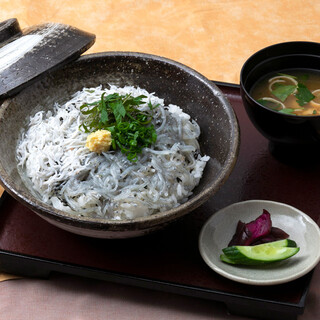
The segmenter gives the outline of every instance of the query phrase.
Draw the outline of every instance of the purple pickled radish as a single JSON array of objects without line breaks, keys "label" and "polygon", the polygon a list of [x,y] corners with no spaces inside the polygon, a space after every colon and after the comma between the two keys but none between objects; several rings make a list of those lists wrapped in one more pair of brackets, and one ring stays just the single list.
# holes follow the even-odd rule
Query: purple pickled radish
[{"label": "purple pickled radish", "polygon": [[246,228],[247,228],[251,236],[247,240],[245,245],[249,245],[253,242],[269,234],[271,230],[272,226],[272,223],[270,214],[267,210],[263,209],[263,213],[255,220],[246,224]]},{"label": "purple pickled radish", "polygon": [[270,233],[267,235],[253,242],[252,245],[256,245],[271,242],[281,240],[289,238],[289,235],[281,229],[276,227],[272,227]]},{"label": "purple pickled radish", "polygon": [[263,213],[256,219],[246,224],[240,221],[238,223],[236,231],[233,237],[227,246],[238,245],[249,245],[270,234],[272,227],[272,223],[270,214],[267,210],[263,209]]},{"label": "purple pickled radish", "polygon": [[236,231],[228,245],[228,246],[239,245],[245,242],[248,237],[245,223],[239,220],[237,226]]},{"label": "purple pickled radish", "polygon": [[276,238],[279,240],[285,239],[289,238],[289,234],[288,234],[283,230],[280,228],[276,227],[272,227],[271,230],[271,234]]}]

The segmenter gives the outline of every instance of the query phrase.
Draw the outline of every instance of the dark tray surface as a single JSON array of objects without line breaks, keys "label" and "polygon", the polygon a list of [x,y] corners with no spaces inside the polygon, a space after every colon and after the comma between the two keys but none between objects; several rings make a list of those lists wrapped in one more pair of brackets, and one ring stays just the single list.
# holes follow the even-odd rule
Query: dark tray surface
[{"label": "dark tray surface", "polygon": [[203,261],[198,250],[198,236],[204,222],[219,209],[235,202],[251,199],[263,199],[283,202],[296,207],[318,222],[319,213],[317,209],[320,201],[314,195],[319,194],[319,185],[320,172],[319,167],[295,167],[280,162],[271,156],[268,150],[268,142],[253,127],[243,109],[238,86],[217,83],[235,109],[241,129],[241,145],[238,161],[233,172],[227,182],[214,197],[192,213],[161,231],[141,238],[122,240],[109,240],[93,239],[75,235],[59,229],[49,224],[6,194],[1,203],[0,246],[0,267],[3,271],[29,274],[28,263],[31,263],[32,275],[41,275],[55,271],[70,273],[110,280],[222,301],[228,304],[232,302],[241,304],[249,302],[253,309],[255,305],[261,309],[262,313],[266,310],[277,310],[284,313],[282,319],[289,315],[302,313],[306,296],[312,273],[289,283],[275,286],[251,286],[234,282],[224,278],[212,271]]}]

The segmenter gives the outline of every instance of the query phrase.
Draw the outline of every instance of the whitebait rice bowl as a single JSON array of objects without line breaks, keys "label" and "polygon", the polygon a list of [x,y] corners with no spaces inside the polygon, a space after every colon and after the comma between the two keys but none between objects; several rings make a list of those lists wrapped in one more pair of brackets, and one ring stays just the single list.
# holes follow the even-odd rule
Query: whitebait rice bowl
[{"label": "whitebait rice bowl", "polygon": [[[192,194],[192,190],[198,185],[209,157],[201,155],[198,141],[200,129],[197,123],[193,120],[176,105],[164,105],[164,100],[143,89],[128,86],[121,88],[112,85],[106,90],[101,86],[94,88],[86,88],[74,94],[71,100],[63,105],[56,104],[53,111],[40,111],[30,117],[27,129],[23,131],[17,145],[16,156],[20,173],[27,186],[37,198],[59,210],[78,216],[97,217],[114,220],[132,219],[147,216],[174,208],[187,201]],[[104,91],[106,94],[115,93],[147,96],[146,102],[138,107],[142,110],[148,110],[148,102],[158,106],[154,111],[152,123],[156,129],[157,141],[151,146],[143,149],[136,162],[129,161],[125,155],[118,150],[99,153],[91,152],[85,145],[88,134],[78,129],[85,117],[79,110],[83,104],[99,100]]]}]

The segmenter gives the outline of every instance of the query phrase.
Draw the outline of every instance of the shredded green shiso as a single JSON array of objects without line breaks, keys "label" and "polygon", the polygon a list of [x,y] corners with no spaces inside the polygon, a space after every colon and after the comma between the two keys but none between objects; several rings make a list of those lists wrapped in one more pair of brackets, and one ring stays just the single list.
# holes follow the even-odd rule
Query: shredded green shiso
[{"label": "shredded green shiso", "polygon": [[84,132],[89,133],[99,130],[107,130],[111,132],[112,142],[111,146],[113,150],[119,149],[126,155],[128,160],[135,162],[138,160],[138,155],[141,154],[143,148],[148,147],[155,143],[157,139],[157,135],[154,125],[151,123],[153,118],[153,111],[159,105],[152,105],[150,101],[148,105],[150,112],[143,111],[138,108],[141,104],[147,103],[142,100],[148,97],[141,95],[134,97],[129,94],[123,95],[116,93],[106,95],[103,93],[100,100],[90,103],[83,104],[80,108],[81,113],[87,117],[80,126],[80,130],[84,130]]}]

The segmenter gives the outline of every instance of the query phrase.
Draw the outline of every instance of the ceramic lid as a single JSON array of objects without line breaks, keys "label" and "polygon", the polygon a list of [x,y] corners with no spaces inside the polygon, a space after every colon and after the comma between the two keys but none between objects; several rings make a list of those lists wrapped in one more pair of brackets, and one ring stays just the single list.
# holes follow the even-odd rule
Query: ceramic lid
[{"label": "ceramic lid", "polygon": [[14,95],[22,89],[40,78],[49,71],[60,67],[71,61],[76,59],[93,45],[95,41],[95,35],[78,29],[68,25],[57,23],[46,23],[21,30],[17,19],[13,18],[0,22],[0,97],[3,98]]}]

